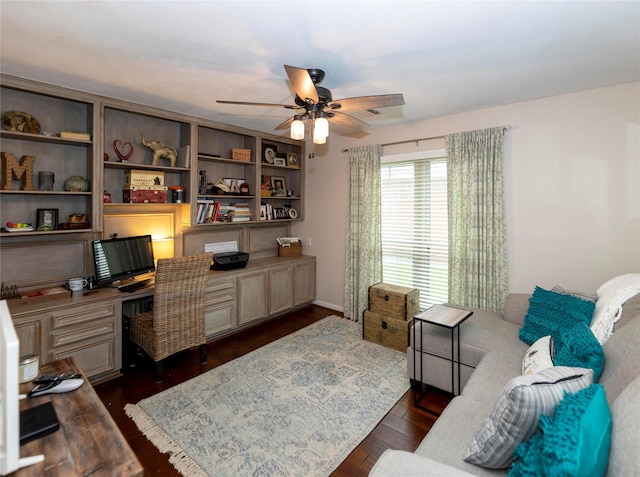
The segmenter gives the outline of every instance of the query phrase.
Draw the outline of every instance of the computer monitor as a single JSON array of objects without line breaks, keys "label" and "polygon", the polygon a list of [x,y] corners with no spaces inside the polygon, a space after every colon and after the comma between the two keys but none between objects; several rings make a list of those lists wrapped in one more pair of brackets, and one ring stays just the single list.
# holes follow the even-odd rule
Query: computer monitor
[{"label": "computer monitor", "polygon": [[151,235],[136,236],[93,241],[92,245],[96,280],[99,286],[104,286],[128,278],[155,271],[155,265]]}]

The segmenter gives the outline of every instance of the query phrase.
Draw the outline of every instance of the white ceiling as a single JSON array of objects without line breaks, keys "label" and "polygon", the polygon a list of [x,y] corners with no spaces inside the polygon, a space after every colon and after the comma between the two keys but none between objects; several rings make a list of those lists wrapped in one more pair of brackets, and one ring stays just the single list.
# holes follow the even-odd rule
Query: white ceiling
[{"label": "white ceiling", "polygon": [[334,98],[393,93],[404,93],[405,106],[379,109],[381,114],[359,113],[359,117],[376,128],[476,109],[632,81],[640,80],[640,1],[495,1],[489,2],[383,1],[258,1],[119,1],[41,2],[1,0],[0,6],[1,28],[1,71],[6,73],[270,132],[291,114],[286,109],[215,104],[216,99],[293,104],[293,93],[282,65],[325,69],[324,87],[331,89]]}]

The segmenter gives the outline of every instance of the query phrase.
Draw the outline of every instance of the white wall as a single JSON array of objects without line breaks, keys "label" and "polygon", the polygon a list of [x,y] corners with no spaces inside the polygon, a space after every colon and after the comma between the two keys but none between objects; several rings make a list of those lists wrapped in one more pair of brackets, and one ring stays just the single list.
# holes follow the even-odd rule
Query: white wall
[{"label": "white wall", "polygon": [[[400,127],[369,130],[369,135],[359,139],[330,135],[327,145],[316,151],[316,158],[307,162],[306,191],[306,220],[294,226],[294,234],[305,238],[304,253],[317,256],[317,303],[337,309],[343,308],[347,190],[348,186],[348,156],[341,149],[359,145],[400,141],[510,124],[512,128],[505,136],[505,176],[509,271],[509,289],[513,292],[531,292],[536,284],[548,288],[558,284],[566,288],[592,291],[609,278],[623,273],[640,271],[640,82],[620,85],[464,113],[414,123]],[[384,147],[383,154],[444,148],[444,139]],[[311,238],[311,247],[307,246],[306,238]]]}]

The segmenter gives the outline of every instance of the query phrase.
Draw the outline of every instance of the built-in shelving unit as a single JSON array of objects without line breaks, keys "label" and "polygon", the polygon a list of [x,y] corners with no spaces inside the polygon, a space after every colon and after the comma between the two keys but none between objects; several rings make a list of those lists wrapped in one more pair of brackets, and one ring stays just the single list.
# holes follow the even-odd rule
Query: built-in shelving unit
[{"label": "built-in shelving unit", "polygon": [[[148,143],[157,141],[179,152],[183,147],[190,150],[191,138],[191,122],[178,119],[166,113],[161,116],[159,110],[155,116],[148,108],[116,103],[103,105],[103,190],[110,194],[112,203],[123,203],[123,187],[125,183],[125,172],[134,170],[156,171],[164,177],[163,186],[181,186],[184,190],[183,203],[189,202],[190,170],[189,164],[190,158],[185,162],[171,165],[168,159],[162,157],[156,166],[152,164],[153,152],[142,144],[142,140]],[[119,162],[118,150],[122,155],[130,155],[125,162]]]},{"label": "built-in shelving unit", "polygon": [[[92,165],[95,151],[94,142],[94,101],[82,99],[81,95],[75,96],[65,90],[56,91],[46,88],[36,91],[11,80],[3,81],[1,89],[3,114],[13,111],[28,114],[40,124],[39,134],[14,131],[3,128],[0,132],[3,153],[12,153],[18,163],[25,156],[34,156],[33,179],[34,190],[21,190],[21,181],[7,179],[7,170],[2,170],[2,183],[11,183],[14,190],[0,189],[0,216],[3,220],[2,227],[8,222],[22,222],[31,224],[36,230],[38,219],[38,209],[57,210],[58,224],[66,223],[70,214],[85,214],[89,225],[84,228],[26,232],[0,232],[0,236],[48,235],[55,234],[81,233],[89,230],[96,214],[93,198],[96,178]],[[70,176],[81,176],[89,182],[89,192],[70,192],[64,190],[64,183]],[[54,181],[52,190],[39,190],[38,172],[53,172]],[[62,138],[57,136],[63,129],[89,133],[91,140]]]},{"label": "built-in shelving unit", "polygon": [[[37,229],[39,209],[57,211],[58,224],[71,222],[70,215],[87,217],[81,228],[59,228],[43,231],[0,231],[3,281],[26,288],[63,283],[68,276],[89,276],[92,272],[91,241],[120,226],[125,217],[150,217],[172,223],[173,231],[160,238],[174,241],[174,253],[183,254],[185,237],[193,233],[206,236],[206,243],[235,236],[237,229],[262,228],[267,233],[260,235],[265,244],[245,243],[244,248],[262,257],[278,254],[271,231],[280,235],[290,233],[290,223],[304,219],[304,142],[135,103],[73,90],[6,75],[0,75],[2,112],[19,111],[38,120],[41,129],[35,134],[1,128],[2,152],[12,153],[18,162],[24,156],[35,156],[33,172],[34,190],[21,190],[21,181],[12,179],[13,190],[0,190],[0,226],[5,228],[6,222],[29,223]],[[173,202],[171,190],[167,191],[167,203],[125,203],[123,191],[128,173],[138,170],[157,173],[163,176],[165,186],[182,188],[181,203]],[[198,223],[198,209],[202,202],[218,202],[226,206],[242,204],[241,214],[236,211],[236,221]],[[152,151],[143,145],[142,134],[146,142],[158,141],[176,150],[179,156],[174,166],[164,157],[154,166]],[[64,183],[70,176],[80,176],[88,181],[89,189],[83,192],[64,191]],[[55,178],[53,190],[39,190],[38,175],[40,171],[52,172]],[[236,179],[237,190],[221,192],[213,187],[217,180]],[[87,134],[88,139],[63,138],[58,136],[61,131],[77,131]],[[263,192],[261,187],[264,176],[280,186]],[[204,189],[200,190],[202,170],[207,177]],[[266,149],[273,151],[273,162],[265,155]],[[273,214],[266,218],[267,207]],[[238,215],[244,215],[246,219],[238,221]]]}]

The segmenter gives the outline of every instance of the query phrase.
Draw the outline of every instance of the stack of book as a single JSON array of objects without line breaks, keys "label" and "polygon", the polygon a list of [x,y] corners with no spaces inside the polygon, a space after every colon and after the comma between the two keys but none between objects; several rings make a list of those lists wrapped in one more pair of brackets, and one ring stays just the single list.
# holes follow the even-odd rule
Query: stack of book
[{"label": "stack of book", "polygon": [[246,222],[251,220],[251,210],[248,203],[237,203],[233,205],[235,206],[234,212],[232,216],[232,222]]},{"label": "stack of book", "polygon": [[196,222],[199,224],[216,222],[220,207],[220,203],[209,199],[198,199],[197,216]]}]

